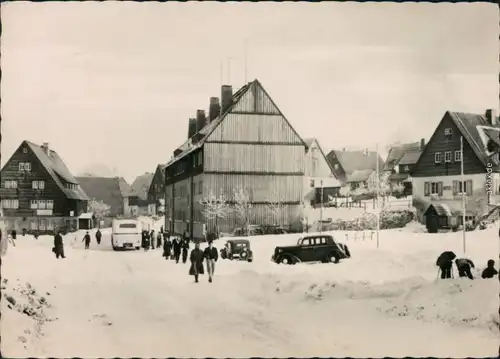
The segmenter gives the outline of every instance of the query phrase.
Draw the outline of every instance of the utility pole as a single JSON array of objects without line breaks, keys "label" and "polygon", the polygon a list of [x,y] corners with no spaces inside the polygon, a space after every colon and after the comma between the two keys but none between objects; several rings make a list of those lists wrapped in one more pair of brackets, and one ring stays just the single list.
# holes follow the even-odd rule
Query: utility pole
[{"label": "utility pole", "polygon": [[323,219],[323,180],[320,180],[320,199],[321,203],[320,212],[320,231],[318,232],[322,233]]},{"label": "utility pole", "polygon": [[463,249],[464,255],[466,252],[466,190],[465,185],[466,183],[464,177],[464,167],[463,146],[463,136],[461,136],[460,139],[461,164],[461,178],[462,186],[461,184],[462,196],[462,210],[463,214],[462,216],[463,226],[462,224],[463,229],[462,234],[463,232]]},{"label": "utility pole", "polygon": [[379,162],[379,146],[377,142],[376,149],[376,208],[377,206],[376,213],[376,238],[377,248],[379,248],[380,222],[380,217],[379,196],[380,185]]}]

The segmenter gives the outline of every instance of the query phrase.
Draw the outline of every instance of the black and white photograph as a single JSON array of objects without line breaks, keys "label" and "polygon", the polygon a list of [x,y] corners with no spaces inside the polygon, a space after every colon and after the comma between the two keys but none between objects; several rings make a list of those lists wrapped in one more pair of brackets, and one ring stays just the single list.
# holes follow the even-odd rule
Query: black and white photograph
[{"label": "black and white photograph", "polygon": [[500,19],[497,3],[365,2],[255,2],[13,1],[1,3],[0,234],[1,279],[0,357],[124,357],[233,358],[260,357],[495,357],[500,355],[499,324],[500,154]]}]

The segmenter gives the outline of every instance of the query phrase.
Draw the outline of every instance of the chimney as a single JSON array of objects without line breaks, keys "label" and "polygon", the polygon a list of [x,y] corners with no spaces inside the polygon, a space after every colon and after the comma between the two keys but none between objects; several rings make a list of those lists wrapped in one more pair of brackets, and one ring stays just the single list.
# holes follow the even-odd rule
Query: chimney
[{"label": "chimney", "polygon": [[222,112],[225,112],[232,104],[232,98],[233,94],[231,85],[222,85],[221,90],[221,102]]},{"label": "chimney", "polygon": [[425,147],[425,140],[423,137],[420,142],[420,150],[423,151]]},{"label": "chimney", "polygon": [[217,97],[212,97],[210,98],[209,113],[209,122],[212,122],[219,115],[221,106],[220,108],[219,98]]},{"label": "chimney", "polygon": [[205,111],[203,110],[198,109],[196,115],[196,129],[195,133],[198,132],[205,126],[206,122],[205,123],[206,119]]},{"label": "chimney", "polygon": [[49,144],[48,142],[44,142],[41,147],[47,155],[50,155],[50,151]]},{"label": "chimney", "polygon": [[489,125],[493,126],[497,126],[498,121],[497,120],[496,114],[494,109],[487,109],[485,113],[485,117],[487,118]]},{"label": "chimney", "polygon": [[192,137],[196,132],[197,123],[195,118],[191,118],[189,119],[188,130],[188,139]]}]

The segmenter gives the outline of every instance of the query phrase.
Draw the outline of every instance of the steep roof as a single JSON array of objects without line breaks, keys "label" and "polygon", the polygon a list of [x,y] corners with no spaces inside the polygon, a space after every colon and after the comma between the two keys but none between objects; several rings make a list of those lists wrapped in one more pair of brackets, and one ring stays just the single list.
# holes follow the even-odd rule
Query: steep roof
[{"label": "steep roof", "polygon": [[371,170],[375,170],[377,165],[377,158],[378,156],[379,168],[382,170],[384,164],[382,159],[379,154],[377,157],[377,151],[370,151],[366,152],[361,150],[333,150],[340,164],[344,170],[347,175],[351,174],[355,171]]},{"label": "steep roof", "polygon": [[304,138],[303,140],[306,146],[306,150],[308,150],[316,139],[314,138]]},{"label": "steep roof", "polygon": [[140,199],[145,200],[147,199],[148,191],[155,173],[153,173],[148,172],[144,174],[137,177],[131,185],[130,188],[129,195],[135,195],[139,197]]},{"label": "steep roof", "polygon": [[386,161],[385,160],[383,171],[389,171],[393,169],[405,155],[407,152],[414,151],[419,151],[421,146],[420,142],[414,142],[412,143],[408,143],[397,145],[393,145],[389,150]]},{"label": "steep roof", "polygon": [[498,126],[491,126],[487,118],[483,115],[469,113],[453,112],[448,111],[448,113],[460,131],[464,138],[469,144],[476,155],[485,167],[490,163],[496,168],[500,167],[500,164],[497,156],[489,157],[487,151],[486,144],[487,146],[487,139],[483,139],[481,127],[500,127]]},{"label": "steep roof", "polygon": [[111,207],[111,215],[114,216],[122,214],[123,208],[123,199],[129,191],[129,186],[123,178],[117,177],[104,177],[82,176],[77,178],[81,186],[91,199],[104,202]]},{"label": "steep roof", "polygon": [[[239,100],[254,86],[260,86],[264,93],[269,96],[270,101],[273,102],[270,97],[257,79],[244,85],[233,94],[232,103],[225,111],[186,141],[179,147],[176,149],[181,151],[180,154],[171,159],[165,166],[168,167],[190,153],[202,147],[204,143],[210,135],[218,126],[238,103]],[[288,121],[283,114],[281,114],[292,130],[299,137],[306,147],[307,147],[301,136],[299,136]],[[195,143],[191,140],[198,135],[202,137]],[[276,108],[278,107],[273,103]]]},{"label": "steep roof", "polygon": [[347,183],[354,182],[360,182],[367,181],[371,175],[374,171],[373,169],[368,169],[364,170],[356,170],[345,177],[347,177],[346,181]]},{"label": "steep roof", "polygon": [[335,174],[334,169],[332,165],[328,160],[325,154],[325,153],[320,145],[318,140],[315,138],[304,138],[303,141],[305,143],[306,147],[306,151],[310,151],[309,150],[314,142],[316,144],[320,151],[324,159],[328,165],[333,176],[338,180],[338,179]]},{"label": "steep roof", "polygon": [[65,194],[69,199],[87,200],[89,199],[84,190],[80,186],[75,190],[69,189],[65,186],[65,182],[72,184],[78,184],[78,180],[73,176],[57,152],[50,149],[48,155],[42,147],[29,141],[24,141],[29,147],[53,179],[58,186]]},{"label": "steep roof", "polygon": [[416,164],[422,152],[423,151],[408,151],[410,152],[406,152],[402,158],[400,159],[398,164],[401,165],[405,165]]}]

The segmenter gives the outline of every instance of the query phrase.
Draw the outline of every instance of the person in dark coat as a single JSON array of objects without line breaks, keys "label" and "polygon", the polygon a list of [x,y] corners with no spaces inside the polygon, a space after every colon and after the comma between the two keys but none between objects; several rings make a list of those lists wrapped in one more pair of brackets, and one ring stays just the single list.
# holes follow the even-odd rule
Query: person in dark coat
[{"label": "person in dark coat", "polygon": [[475,268],[474,264],[470,259],[464,258],[460,258],[455,260],[455,264],[456,264],[459,275],[459,277],[466,277],[472,280],[474,278],[471,272],[471,268]]},{"label": "person in dark coat", "polygon": [[164,229],[163,224],[160,229],[160,232],[163,233],[164,233]]},{"label": "person in dark coat", "polygon": [[89,232],[87,231],[82,241],[83,242],[85,242],[85,249],[89,249],[90,241],[91,243],[91,238]]},{"label": "person in dark coat", "polygon": [[181,242],[180,238],[175,237],[173,241],[173,248],[174,256],[177,264],[179,262],[181,251]]},{"label": "person in dark coat", "polygon": [[204,257],[206,261],[207,271],[209,277],[208,280],[211,284],[214,273],[215,267],[215,262],[217,262],[218,258],[218,253],[217,249],[213,246],[213,242],[209,240],[208,245],[208,246],[204,251]]},{"label": "person in dark coat", "polygon": [[203,263],[204,257],[203,251],[201,251],[199,243],[195,243],[195,247],[191,252],[190,257],[191,265],[189,271],[189,275],[193,275],[195,278],[195,283],[199,283],[198,282],[199,275],[203,275],[204,273]]},{"label": "person in dark coat", "polygon": [[168,238],[164,240],[163,247],[163,255],[167,261],[170,257],[171,255],[172,244],[170,240]]},{"label": "person in dark coat", "polygon": [[13,240],[16,240],[17,238],[17,232],[14,228],[11,232],[11,236]]},{"label": "person in dark coat", "polygon": [[102,236],[102,234],[98,228],[97,231],[95,235],[97,244],[100,245]]},{"label": "person in dark coat", "polygon": [[151,230],[150,235],[150,243],[151,249],[155,249],[155,234],[154,230]]},{"label": "person in dark coat", "polygon": [[149,232],[147,231],[145,231],[144,236],[144,250],[147,251],[149,250],[150,246],[150,239]]},{"label": "person in dark coat", "polygon": [[452,271],[453,261],[456,257],[455,253],[454,253],[450,251],[446,251],[442,253],[441,254],[436,261],[436,265],[440,268],[441,272],[441,279],[447,279],[452,278]]},{"label": "person in dark coat", "polygon": [[64,250],[63,239],[61,233],[60,229],[54,237],[54,245],[53,252],[54,252],[57,259],[61,258],[65,258]]},{"label": "person in dark coat", "polygon": [[157,244],[157,248],[160,248],[162,244],[162,233],[161,231],[157,233],[157,238],[156,236]]},{"label": "person in dark coat", "polygon": [[482,277],[483,279],[487,279],[495,277],[497,274],[498,276],[498,271],[494,268],[495,262],[493,259],[489,259],[487,263],[487,268],[484,269],[482,273]]},{"label": "person in dark coat", "polygon": [[168,230],[167,229],[164,233],[164,238],[166,238],[170,239],[170,231]]},{"label": "person in dark coat", "polygon": [[189,240],[185,239],[183,239],[181,243],[182,251],[182,262],[185,263],[187,262],[188,253],[189,249]]}]

